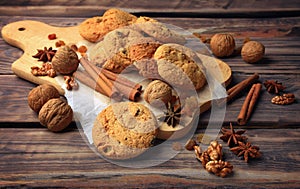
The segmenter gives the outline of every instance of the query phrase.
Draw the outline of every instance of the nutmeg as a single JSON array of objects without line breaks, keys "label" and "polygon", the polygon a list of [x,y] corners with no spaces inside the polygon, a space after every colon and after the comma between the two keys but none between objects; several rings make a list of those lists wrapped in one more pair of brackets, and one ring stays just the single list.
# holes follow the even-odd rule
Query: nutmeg
[{"label": "nutmeg", "polygon": [[55,54],[55,55],[52,60],[53,69],[58,72],[62,74],[70,74],[75,71],[76,71],[79,65],[79,61],[78,57],[76,53],[71,47],[67,46],[61,46],[57,51]]},{"label": "nutmeg", "polygon": [[73,111],[71,107],[65,102],[59,98],[55,99],[51,99],[44,104],[39,113],[39,119],[41,124],[46,127],[51,131],[56,132],[61,131],[67,127],[71,122],[73,117]]},{"label": "nutmeg", "polygon": [[217,33],[219,34],[215,34],[211,39],[210,43],[210,47],[214,55],[218,57],[224,57],[229,56],[234,52],[235,48],[235,42],[234,38],[231,34],[225,33]]},{"label": "nutmeg", "polygon": [[43,105],[49,100],[55,98],[59,98],[60,96],[59,91],[53,86],[49,84],[43,84],[34,88],[29,92],[28,97],[28,104],[33,111],[38,112],[39,112]]},{"label": "nutmeg", "polygon": [[265,48],[263,44],[259,42],[255,41],[247,41],[243,46],[241,51],[241,55],[244,61],[248,63],[253,63],[257,62],[263,58],[265,52]]},{"label": "nutmeg", "polygon": [[158,107],[167,103],[172,99],[172,88],[166,83],[162,81],[158,80],[154,80],[146,87],[144,93],[144,97],[145,101],[149,103],[154,106]]}]

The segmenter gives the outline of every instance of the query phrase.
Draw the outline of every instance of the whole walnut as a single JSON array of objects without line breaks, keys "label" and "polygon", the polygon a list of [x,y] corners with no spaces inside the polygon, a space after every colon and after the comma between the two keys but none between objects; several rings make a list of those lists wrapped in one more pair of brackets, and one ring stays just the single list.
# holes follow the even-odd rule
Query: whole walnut
[{"label": "whole walnut", "polygon": [[210,47],[214,55],[218,57],[224,57],[229,56],[234,52],[235,48],[235,42],[234,38],[231,34],[225,33],[219,33],[212,36],[210,43]]},{"label": "whole walnut", "polygon": [[41,124],[46,127],[51,131],[56,132],[61,131],[67,127],[71,122],[73,117],[73,111],[71,107],[65,102],[59,98],[55,99],[51,99],[46,103],[44,105],[41,109],[38,116]]},{"label": "whole walnut", "polygon": [[61,46],[57,51],[55,54],[55,55],[52,60],[53,69],[58,72],[62,74],[70,74],[77,70],[77,69],[79,65],[79,61],[78,57],[76,53],[71,47],[67,46]]},{"label": "whole walnut", "polygon": [[255,41],[247,41],[243,46],[241,51],[241,55],[244,61],[248,63],[253,63],[257,62],[263,58],[265,52],[265,48],[264,45],[259,42]]},{"label": "whole walnut", "polygon": [[149,103],[154,106],[158,107],[167,103],[172,99],[172,88],[166,83],[162,81],[158,80],[154,80],[146,87],[144,93],[144,97],[145,101]]},{"label": "whole walnut", "polygon": [[39,112],[43,105],[49,100],[55,98],[59,98],[60,96],[59,91],[53,86],[49,84],[43,84],[34,88],[29,92],[28,97],[28,104],[33,111],[38,112]]}]

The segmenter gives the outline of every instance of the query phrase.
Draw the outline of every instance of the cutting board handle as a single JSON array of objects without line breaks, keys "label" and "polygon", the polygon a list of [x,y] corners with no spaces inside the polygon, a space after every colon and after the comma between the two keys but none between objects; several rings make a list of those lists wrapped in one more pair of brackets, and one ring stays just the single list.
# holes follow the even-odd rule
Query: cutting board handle
[{"label": "cutting board handle", "polygon": [[[42,84],[46,83],[54,85],[59,91],[63,95],[65,90],[58,83],[55,78],[51,78],[47,76],[42,76],[36,77],[31,74],[31,66],[41,66],[43,62],[36,61],[38,60],[32,57],[32,56],[37,53],[37,49],[42,49],[45,47],[51,47],[55,48],[55,43],[59,40],[63,40],[66,44],[73,43],[77,44],[80,40],[81,41],[85,40],[79,34],[77,26],[69,27],[55,27],[41,22],[29,20],[24,20],[11,23],[3,27],[1,32],[4,40],[11,45],[19,48],[23,50],[24,54],[17,60],[12,64],[12,71],[18,76],[24,79],[32,82],[36,84]],[[51,40],[47,39],[49,34],[55,34],[58,39]]]},{"label": "cutting board handle", "polygon": [[2,32],[2,36],[4,40],[8,43],[13,46],[15,46],[23,50],[24,52],[28,49],[32,49],[32,47],[36,47],[38,44],[37,45],[37,41],[40,37],[40,40],[47,40],[47,37],[49,33],[45,31],[51,31],[51,26],[48,25],[44,23],[36,21],[24,20],[26,21],[20,21],[11,23],[3,27]]}]

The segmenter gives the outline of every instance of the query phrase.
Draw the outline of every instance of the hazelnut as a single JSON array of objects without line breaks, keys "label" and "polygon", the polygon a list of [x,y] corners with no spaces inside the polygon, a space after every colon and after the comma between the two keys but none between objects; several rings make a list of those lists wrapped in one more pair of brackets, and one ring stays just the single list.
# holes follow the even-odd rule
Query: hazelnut
[{"label": "hazelnut", "polygon": [[46,127],[51,131],[56,132],[61,131],[67,127],[71,122],[73,117],[73,111],[69,105],[65,102],[59,98],[55,99],[51,99],[47,102],[44,105],[41,109],[38,116],[41,124]]},{"label": "hazelnut", "polygon": [[61,46],[57,51],[55,54],[55,55],[52,60],[53,69],[58,72],[62,74],[70,74],[75,71],[76,71],[79,65],[79,61],[78,57],[76,53],[71,47],[67,46]]},{"label": "hazelnut", "polygon": [[185,145],[185,148],[190,151],[194,150],[194,146],[197,146],[197,144],[195,140],[191,139],[187,141]]},{"label": "hazelnut", "polygon": [[34,88],[29,92],[28,97],[28,104],[33,111],[38,112],[39,112],[43,105],[49,100],[55,98],[59,98],[60,96],[59,91],[53,86],[49,84],[43,84]]},{"label": "hazelnut", "polygon": [[253,63],[257,62],[263,58],[265,52],[265,48],[264,45],[259,42],[255,41],[247,41],[243,46],[241,51],[241,55],[244,61],[248,63]]},{"label": "hazelnut", "polygon": [[164,105],[169,102],[172,98],[172,88],[166,83],[162,81],[158,80],[154,80],[146,87],[144,93],[144,97],[145,101],[149,103],[154,106],[159,107],[162,105]]},{"label": "hazelnut", "polygon": [[210,47],[214,55],[218,57],[224,57],[229,56],[234,52],[235,48],[235,42],[234,38],[231,34],[223,33],[218,33],[220,34],[215,34],[211,39],[210,43]]}]

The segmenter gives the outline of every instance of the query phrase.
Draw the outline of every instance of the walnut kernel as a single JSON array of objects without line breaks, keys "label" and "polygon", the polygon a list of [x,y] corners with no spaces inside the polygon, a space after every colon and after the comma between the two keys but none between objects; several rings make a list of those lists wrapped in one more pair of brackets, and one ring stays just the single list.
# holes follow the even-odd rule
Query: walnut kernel
[{"label": "walnut kernel", "polygon": [[210,43],[210,47],[214,55],[218,57],[224,57],[232,55],[235,49],[235,42],[234,38],[231,34],[225,33],[217,33],[219,34],[215,34],[211,39]]},{"label": "walnut kernel", "polygon": [[271,101],[273,104],[282,105],[286,105],[291,104],[295,101],[295,97],[294,94],[290,93],[286,93],[288,94],[284,94],[281,96],[276,96],[271,99]]},{"label": "walnut kernel", "polygon": [[38,112],[39,112],[43,105],[49,100],[55,98],[59,98],[60,96],[59,91],[53,86],[49,84],[43,84],[34,88],[29,92],[28,97],[28,104],[33,111]]},{"label": "walnut kernel", "polygon": [[218,176],[225,177],[231,173],[232,173],[233,166],[228,162],[227,162],[220,160],[218,161],[211,161],[206,164],[206,170],[209,172],[213,173]]},{"label": "walnut kernel", "polygon": [[222,145],[217,142],[219,141],[214,140],[216,141],[212,141],[210,144],[210,146],[208,146],[207,151],[208,154],[210,158],[210,160],[215,160],[213,161],[221,160],[223,155],[222,150]]},{"label": "walnut kernel", "polygon": [[71,122],[73,117],[73,111],[71,107],[65,102],[59,98],[55,98],[57,99],[51,99],[44,104],[39,113],[39,117],[40,123],[44,126],[45,126],[51,131],[56,132],[61,131],[67,127]]},{"label": "walnut kernel", "polygon": [[265,48],[264,45],[259,42],[255,41],[247,41],[243,46],[241,51],[241,55],[244,61],[248,63],[253,63],[257,62],[263,58],[265,52]]},{"label": "walnut kernel", "polygon": [[55,55],[52,60],[52,63],[54,70],[62,74],[71,74],[72,72],[76,71],[79,65],[79,61],[78,57],[76,53],[71,47],[67,46],[61,46],[57,51]]}]

